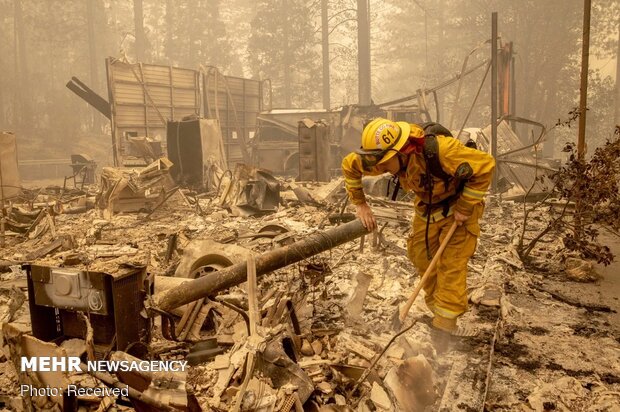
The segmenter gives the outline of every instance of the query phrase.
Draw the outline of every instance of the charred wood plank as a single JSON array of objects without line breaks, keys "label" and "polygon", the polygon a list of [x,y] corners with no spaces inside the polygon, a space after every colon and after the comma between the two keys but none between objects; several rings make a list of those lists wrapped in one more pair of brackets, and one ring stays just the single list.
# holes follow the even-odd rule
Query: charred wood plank
[{"label": "charred wood plank", "polygon": [[111,110],[109,102],[87,86],[76,77],[72,77],[72,78],[66,85],[66,87],[88,103],[92,106],[103,115],[110,120],[111,116]]}]

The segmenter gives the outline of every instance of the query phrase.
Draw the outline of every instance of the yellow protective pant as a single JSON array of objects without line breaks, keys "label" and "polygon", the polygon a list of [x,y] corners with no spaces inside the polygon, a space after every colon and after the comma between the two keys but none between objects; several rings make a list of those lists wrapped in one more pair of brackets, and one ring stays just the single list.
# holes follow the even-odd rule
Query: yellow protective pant
[{"label": "yellow protective pant", "polygon": [[[474,254],[480,229],[478,221],[483,211],[483,205],[478,205],[474,209],[472,214],[465,224],[458,227],[454,233],[437,264],[435,271],[430,274],[424,286],[426,304],[433,313],[447,319],[455,319],[466,311],[468,302],[466,287],[467,264],[470,257]],[[427,258],[425,237],[426,225],[426,219],[415,213],[412,224],[412,231],[407,241],[408,257],[417,268],[421,277],[431,263]],[[431,220],[429,227],[428,237],[431,256],[435,254],[454,220],[453,214],[436,221]]]}]

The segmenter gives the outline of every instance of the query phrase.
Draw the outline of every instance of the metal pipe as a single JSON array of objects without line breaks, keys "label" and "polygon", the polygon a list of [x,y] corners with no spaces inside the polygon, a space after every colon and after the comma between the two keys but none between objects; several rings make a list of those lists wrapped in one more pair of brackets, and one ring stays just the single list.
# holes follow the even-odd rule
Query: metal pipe
[{"label": "metal pipe", "polygon": [[618,37],[617,35],[618,40],[617,44],[616,61],[616,66],[615,89],[615,106],[614,125],[620,125],[620,18],[618,18]]},{"label": "metal pipe", "polygon": [[[256,257],[256,269],[257,277],[305,259],[355,239],[370,232],[362,225],[361,220],[358,219],[323,232],[316,232],[295,243],[270,251]],[[215,272],[208,273],[202,268],[197,270],[196,275],[203,276],[186,282],[173,289],[166,290],[153,295],[152,303],[156,308],[167,311],[239,284],[247,280],[247,262],[242,262]]]},{"label": "metal pipe", "polygon": [[[474,72],[480,68],[488,65],[489,61],[488,59],[479,63],[475,66],[463,73],[459,74],[448,80],[432,88],[428,89],[424,89],[424,94],[431,94],[460,80],[461,77],[468,75]],[[394,105],[403,103],[408,101],[413,100],[418,98],[418,91],[416,94],[377,104],[378,107],[382,107]]]},{"label": "metal pipe", "polygon": [[[510,107],[509,114],[513,116],[517,116],[516,109],[516,79],[515,66],[515,62],[514,51],[511,56],[510,69]],[[516,131],[516,122],[513,120],[511,123],[511,128]],[[513,50],[512,41],[511,43],[511,50]]]},{"label": "metal pipe", "polygon": [[[492,16],[491,59],[491,74],[492,72],[491,81],[491,155],[495,158],[497,155],[497,122],[498,96],[497,89],[498,71],[497,64],[498,66],[497,50],[498,46],[497,41],[498,26],[497,19],[498,13],[493,11]],[[497,170],[496,168],[492,183],[492,193],[497,193]]]}]

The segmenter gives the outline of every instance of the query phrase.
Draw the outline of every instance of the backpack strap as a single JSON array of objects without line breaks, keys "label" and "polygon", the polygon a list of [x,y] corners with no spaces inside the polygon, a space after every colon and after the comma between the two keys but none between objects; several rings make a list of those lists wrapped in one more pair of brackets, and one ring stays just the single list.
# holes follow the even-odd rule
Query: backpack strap
[{"label": "backpack strap", "polygon": [[425,135],[425,140],[423,148],[423,153],[429,172],[430,170],[431,175],[444,181],[444,187],[447,189],[449,183],[453,177],[444,171],[439,161],[439,147],[437,137],[433,134]]},{"label": "backpack strap", "polygon": [[451,133],[447,128],[440,124],[435,122],[426,122],[421,125],[421,126],[424,130],[425,134],[441,135],[450,137],[454,137]]}]

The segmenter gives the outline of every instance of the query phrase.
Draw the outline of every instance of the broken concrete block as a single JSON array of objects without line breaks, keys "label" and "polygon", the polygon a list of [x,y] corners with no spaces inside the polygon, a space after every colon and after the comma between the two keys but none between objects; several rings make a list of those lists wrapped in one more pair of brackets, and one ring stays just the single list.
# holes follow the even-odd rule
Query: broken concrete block
[{"label": "broken concrete block", "polygon": [[390,411],[394,410],[392,403],[388,395],[385,391],[380,385],[375,382],[372,387],[370,397],[372,401],[379,411],[380,410]]},{"label": "broken concrete block", "polygon": [[400,366],[392,368],[388,373],[384,381],[386,385],[392,392],[398,404],[397,410],[410,411],[424,410],[425,406],[433,404],[436,398],[432,373],[432,367],[422,354],[404,361]]}]

